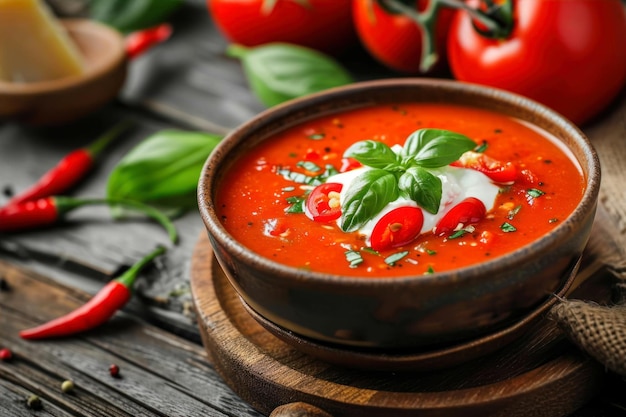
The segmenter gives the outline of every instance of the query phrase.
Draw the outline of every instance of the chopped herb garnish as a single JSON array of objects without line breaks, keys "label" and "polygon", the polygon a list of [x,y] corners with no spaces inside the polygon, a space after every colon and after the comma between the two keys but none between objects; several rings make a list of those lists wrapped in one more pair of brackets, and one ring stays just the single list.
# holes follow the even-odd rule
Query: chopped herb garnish
[{"label": "chopped herb garnish", "polygon": [[507,222],[504,222],[500,227],[500,228],[503,232],[508,233],[517,231],[517,229],[511,224]]},{"label": "chopped herb garnish", "polygon": [[536,198],[540,197],[546,193],[536,188],[531,188],[526,191],[527,195],[528,195],[531,197]]},{"label": "chopped herb garnish", "polygon": [[322,169],[318,165],[310,161],[300,161],[295,165],[302,168],[310,172],[318,172]]},{"label": "chopped herb garnish", "polygon": [[522,207],[521,205],[516,206],[516,207],[509,211],[506,217],[508,218],[506,219],[512,220],[518,214]]},{"label": "chopped herb garnish", "polygon": [[488,148],[488,144],[486,140],[483,140],[481,144],[474,148],[474,152],[480,153],[484,153],[487,149]]},{"label": "chopped herb garnish", "polygon": [[557,218],[551,218],[550,220],[549,218],[549,223],[555,223],[559,221],[559,219]]},{"label": "chopped herb garnish", "polygon": [[437,254],[438,253],[434,250],[426,249],[426,252],[427,254],[432,256]]},{"label": "chopped herb garnish", "polygon": [[374,255],[380,255],[380,253],[372,248],[370,247],[364,247],[363,246],[362,251],[370,253]]},{"label": "chopped herb garnish", "polygon": [[312,140],[320,140],[324,138],[325,137],[325,133],[317,133],[309,135],[308,134],[308,138]]},{"label": "chopped herb garnish", "polygon": [[400,260],[408,255],[409,251],[403,251],[391,255],[386,258],[385,258],[384,262],[388,265],[390,266],[394,266],[396,262],[400,261]]},{"label": "chopped herb garnish", "polygon": [[434,268],[430,265],[429,265],[426,272],[423,274],[433,274],[435,273]]},{"label": "chopped herb garnish", "polygon": [[469,225],[465,227],[458,230],[454,231],[454,233],[449,236],[448,235],[448,239],[456,239],[461,237],[469,233],[473,233],[475,231],[475,227],[473,225]]},{"label": "chopped herb garnish", "polygon": [[363,262],[363,259],[359,251],[349,250],[345,252],[346,261],[347,260],[349,264],[350,269],[351,268],[355,268]]},{"label": "chopped herb garnish", "polygon": [[290,205],[285,209],[285,213],[297,214],[304,213],[304,204],[305,198],[303,197],[295,196],[291,196],[286,199],[287,201]]}]

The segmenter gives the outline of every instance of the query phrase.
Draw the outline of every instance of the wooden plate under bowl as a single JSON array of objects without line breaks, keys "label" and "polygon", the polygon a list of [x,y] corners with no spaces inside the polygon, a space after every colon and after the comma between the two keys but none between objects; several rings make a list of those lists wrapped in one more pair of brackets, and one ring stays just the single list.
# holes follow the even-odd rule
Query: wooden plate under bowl
[{"label": "wooden plate under bowl", "polygon": [[[271,416],[283,416],[296,411],[302,416],[483,416],[563,416],[579,408],[601,389],[604,373],[603,367],[580,351],[563,336],[554,322],[544,317],[554,301],[549,301],[518,323],[489,336],[435,351],[388,355],[324,346],[299,337],[273,325],[246,308],[214,258],[208,238],[203,234],[196,243],[190,268],[191,285],[201,336],[210,359],[227,384],[256,409]],[[610,295],[609,276],[592,257],[585,256],[579,276],[586,275],[585,279],[569,279],[568,284],[571,297],[581,293],[595,300],[606,300]]]}]

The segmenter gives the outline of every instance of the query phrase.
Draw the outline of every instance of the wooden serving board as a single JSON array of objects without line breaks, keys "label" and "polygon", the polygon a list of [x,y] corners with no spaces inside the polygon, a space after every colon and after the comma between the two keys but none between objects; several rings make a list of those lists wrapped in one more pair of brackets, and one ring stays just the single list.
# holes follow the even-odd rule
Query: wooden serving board
[{"label": "wooden serving board", "polygon": [[[541,314],[538,320],[527,320],[526,330],[517,332],[515,341],[503,343],[496,337],[482,342],[484,356],[469,349],[476,344],[470,343],[451,350],[464,357],[460,360],[447,360],[448,367],[436,360],[442,356],[439,352],[417,352],[403,355],[378,355],[375,369],[340,366],[341,360],[322,360],[311,347],[316,342],[304,341],[303,349],[298,348],[302,340],[286,331],[283,337],[264,326],[251,315],[215,260],[207,237],[203,234],[199,239],[193,252],[190,268],[191,287],[202,340],[211,360],[226,383],[257,410],[272,417],[287,416],[311,417],[370,416],[523,416],[550,417],[567,415],[579,408],[602,389],[606,375],[603,367],[578,349],[566,339],[553,321]],[[584,294],[586,299],[607,300],[610,294],[610,277],[593,258],[586,257],[578,274],[588,274],[584,280],[575,282],[574,291],[568,297]],[[344,358],[361,355],[367,360],[377,354],[339,349]],[[432,370],[425,366],[424,357],[434,357]],[[394,365],[404,362],[408,363],[404,372]],[[335,348],[319,347],[324,353]],[[392,370],[383,370],[387,360]]]}]

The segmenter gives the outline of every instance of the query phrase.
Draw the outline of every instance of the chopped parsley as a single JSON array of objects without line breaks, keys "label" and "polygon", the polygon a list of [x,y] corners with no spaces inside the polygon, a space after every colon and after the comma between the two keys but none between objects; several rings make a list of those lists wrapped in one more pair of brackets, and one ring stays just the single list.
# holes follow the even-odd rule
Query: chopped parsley
[{"label": "chopped parsley", "polygon": [[298,214],[304,213],[304,204],[305,198],[303,197],[295,196],[291,196],[286,199],[287,201],[290,205],[285,209],[285,213]]},{"label": "chopped parsley", "polygon": [[325,137],[325,133],[314,133],[316,134],[312,134],[308,135],[308,138],[312,140],[320,140],[324,138]]},{"label": "chopped parsley", "polygon": [[350,268],[355,268],[359,266],[364,261],[360,253],[360,252],[353,250],[349,250],[344,253]]},{"label": "chopped parsley", "polygon": [[403,251],[391,255],[386,258],[385,258],[384,262],[388,265],[390,266],[394,266],[396,262],[398,262],[409,254],[409,251]]},{"label": "chopped parsley", "polygon": [[517,229],[511,224],[507,222],[504,222],[500,227],[500,228],[503,232],[508,233],[517,231]]},{"label": "chopped parsley", "polygon": [[533,198],[538,198],[545,194],[545,192],[541,190],[535,188],[531,188],[526,191],[527,195],[528,195]]},{"label": "chopped parsley", "polygon": [[319,172],[322,168],[320,167],[316,164],[310,161],[300,161],[295,165],[297,166],[306,170],[306,171],[313,172]]}]

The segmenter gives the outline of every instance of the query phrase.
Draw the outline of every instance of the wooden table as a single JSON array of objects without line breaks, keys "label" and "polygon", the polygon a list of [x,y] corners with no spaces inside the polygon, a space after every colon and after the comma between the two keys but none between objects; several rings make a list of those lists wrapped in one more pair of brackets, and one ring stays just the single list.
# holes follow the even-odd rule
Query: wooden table
[{"label": "wooden table", "polygon": [[[260,415],[227,386],[215,370],[201,344],[192,305],[189,283],[189,259],[204,228],[196,211],[175,220],[182,240],[157,267],[142,275],[134,301],[103,327],[77,337],[39,342],[27,342],[16,336],[19,330],[58,316],[83,303],[106,282],[156,244],[166,243],[166,235],[156,226],[140,222],[112,223],[104,209],[83,211],[61,226],[40,231],[0,236],[0,276],[6,285],[0,286],[0,348],[11,348],[14,360],[0,363],[0,416],[250,416]],[[263,107],[249,91],[238,62],[224,57],[225,42],[213,26],[203,0],[188,1],[173,18],[174,36],[167,42],[132,62],[125,87],[116,101],[84,120],[58,128],[34,128],[7,122],[0,125],[0,205],[6,202],[9,192],[23,189],[69,151],[87,143],[118,121],[129,118],[136,122],[135,127],[111,148],[96,171],[73,192],[77,197],[103,196],[108,172],[126,152],[151,133],[167,128],[224,133],[261,111]],[[622,415],[626,409],[623,393],[626,385],[617,375],[606,373],[607,390],[574,415],[595,417]],[[626,99],[622,98],[596,121],[583,129],[591,139],[600,142],[607,135],[626,135]],[[342,59],[360,80],[396,76],[373,62],[361,50]],[[43,399],[43,409],[35,413],[26,407],[26,399],[34,393]],[[72,395],[61,392],[61,383],[67,379],[74,381],[76,388]],[[121,368],[120,378],[111,378],[108,369],[113,362]]]}]

